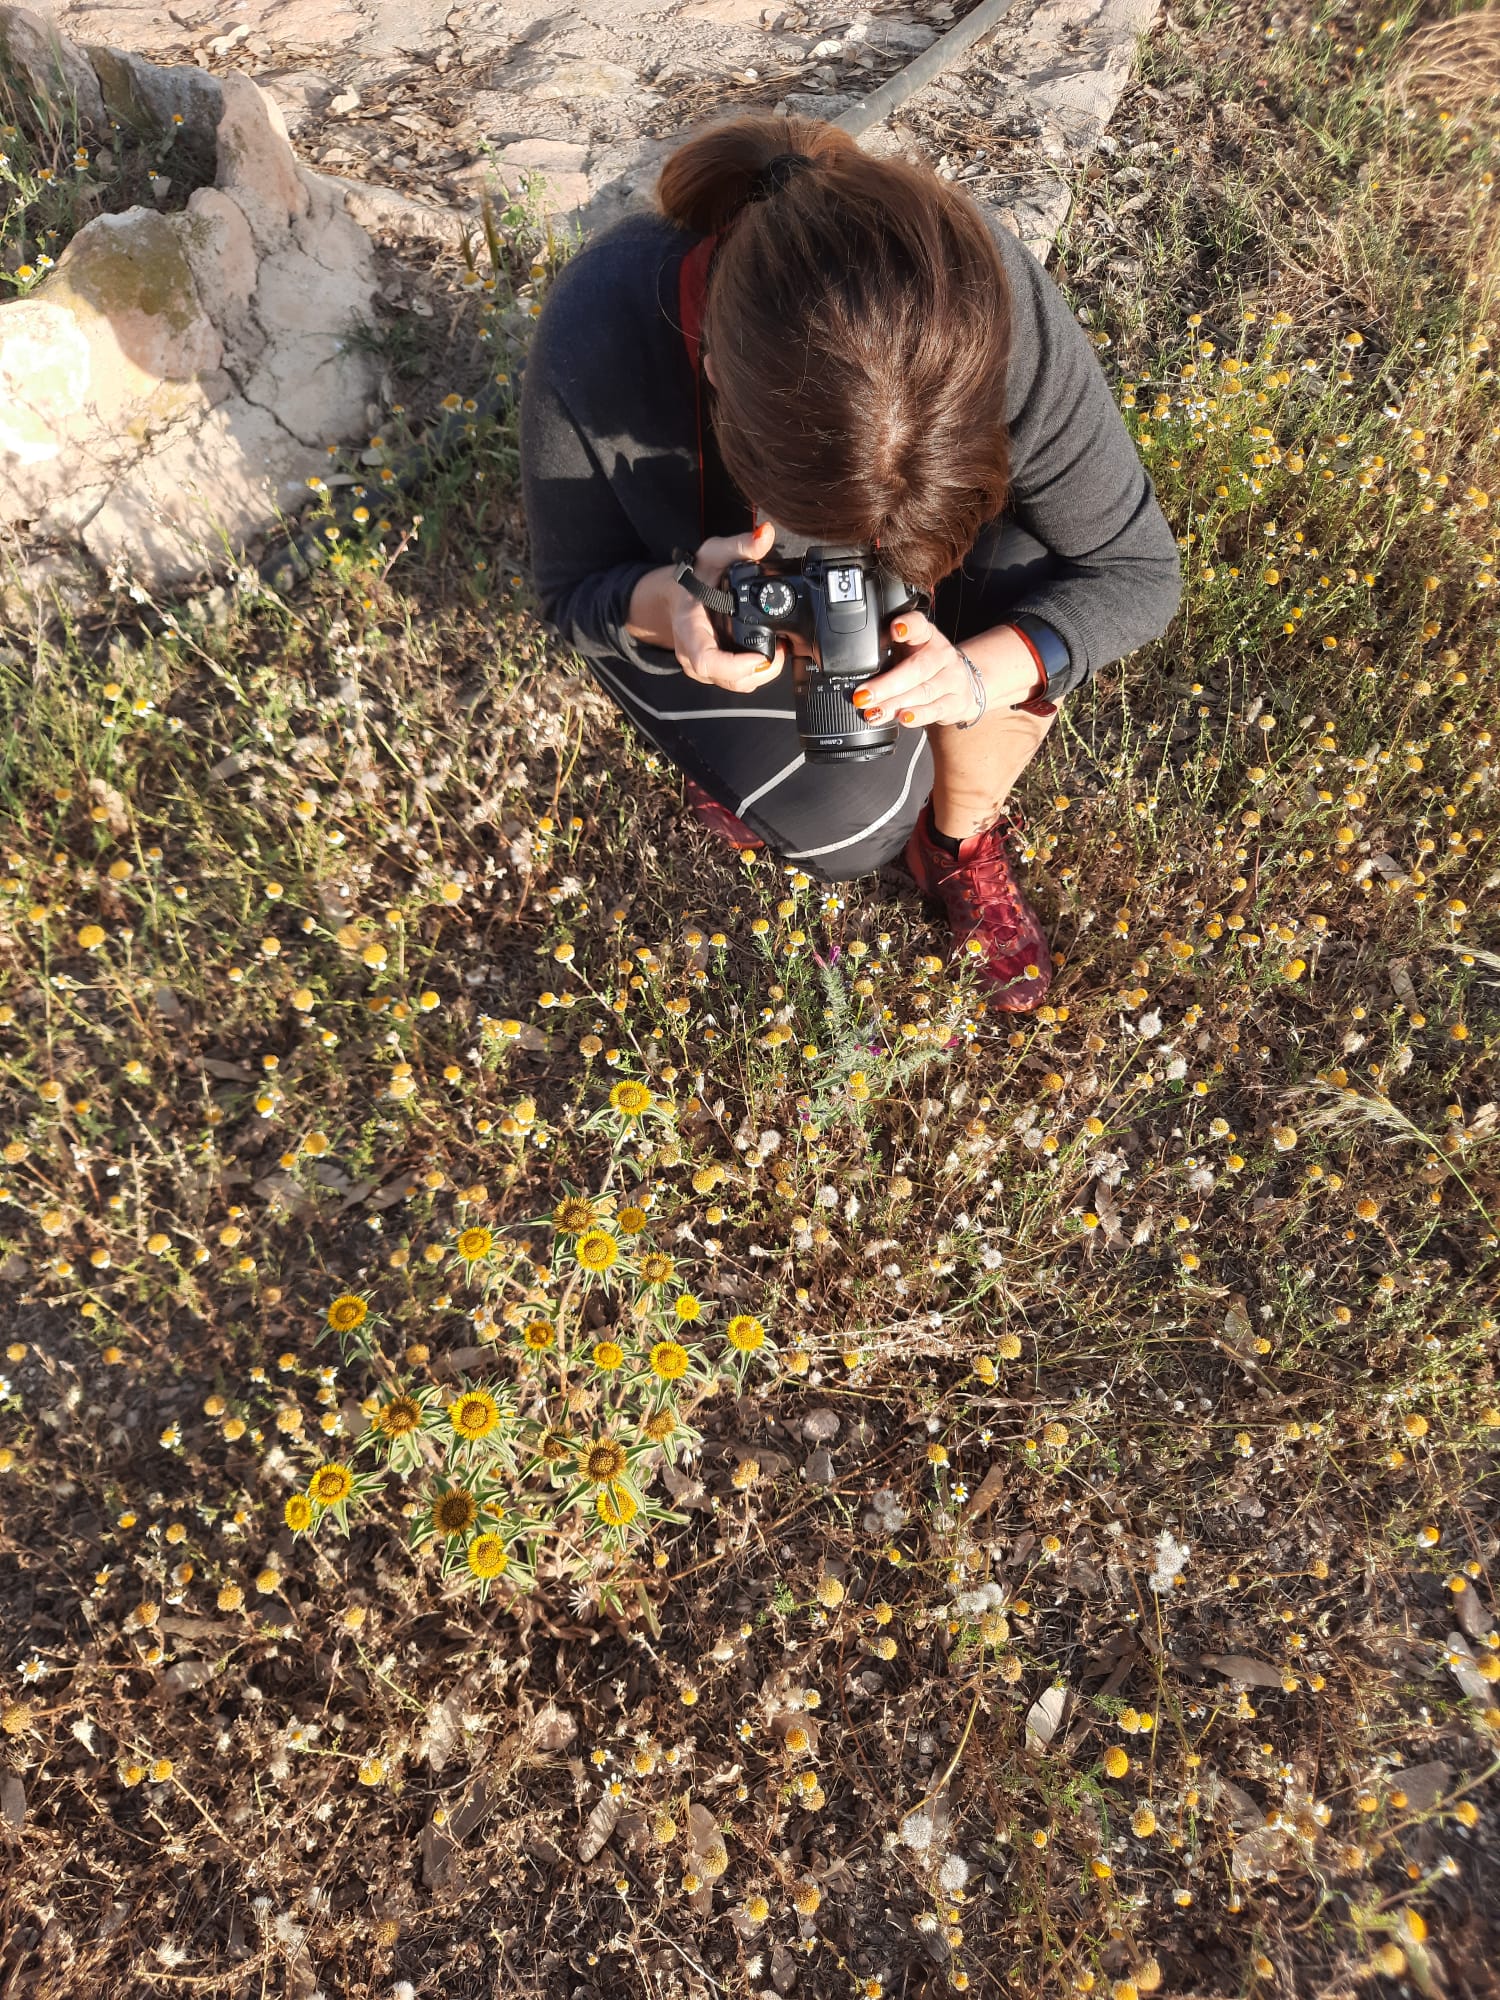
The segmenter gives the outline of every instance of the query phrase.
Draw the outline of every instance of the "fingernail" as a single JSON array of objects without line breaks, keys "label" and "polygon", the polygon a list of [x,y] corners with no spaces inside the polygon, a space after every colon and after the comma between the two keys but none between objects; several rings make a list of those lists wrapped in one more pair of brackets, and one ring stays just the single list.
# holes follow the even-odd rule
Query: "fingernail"
[{"label": "fingernail", "polygon": [[907,709],[900,711],[898,718],[901,724],[909,726],[915,722],[915,716],[913,711]]},{"label": "fingernail", "polygon": [[857,707],[863,707],[871,698],[870,690],[866,688],[860,688],[855,690],[851,697],[852,703]]},{"label": "fingernail", "polygon": [[866,707],[862,712],[864,719],[869,722],[878,722],[881,718],[882,712],[879,707]]},{"label": "fingernail", "polygon": [[894,637],[899,640],[904,640],[907,635],[908,627],[904,621],[897,621],[892,628]]}]

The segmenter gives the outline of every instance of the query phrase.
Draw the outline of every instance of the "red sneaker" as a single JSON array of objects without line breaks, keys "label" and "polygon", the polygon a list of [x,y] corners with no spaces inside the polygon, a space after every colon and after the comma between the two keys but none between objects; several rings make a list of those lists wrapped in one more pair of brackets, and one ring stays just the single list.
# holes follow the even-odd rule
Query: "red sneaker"
[{"label": "red sneaker", "polygon": [[929,799],[908,842],[904,858],[922,893],[945,904],[956,945],[961,953],[974,939],[981,944],[992,1004],[1005,1011],[1028,1012],[1040,1003],[1052,982],[1053,966],[1045,937],[1013,874],[1006,847],[1006,837],[1015,824],[1005,815],[991,828],[962,841],[956,858],[932,839],[932,807]]},{"label": "red sneaker", "polygon": [[740,849],[760,850],[766,844],[706,790],[690,778],[684,778],[686,799],[695,818],[718,838]]}]

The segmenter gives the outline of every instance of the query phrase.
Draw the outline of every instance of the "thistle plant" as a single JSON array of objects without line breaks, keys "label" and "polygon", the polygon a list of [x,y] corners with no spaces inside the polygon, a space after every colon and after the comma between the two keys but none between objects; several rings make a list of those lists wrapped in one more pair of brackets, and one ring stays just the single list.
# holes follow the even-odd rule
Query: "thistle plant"
[{"label": "thistle plant", "polygon": [[468,1581],[483,1595],[501,1580],[513,1592],[532,1588],[544,1559],[576,1571],[589,1569],[597,1553],[619,1556],[660,1522],[680,1519],[652,1489],[660,1469],[694,1453],[701,1441],[691,1413],[726,1381],[740,1394],[755,1368],[774,1362],[775,1349],[760,1318],[737,1312],[719,1329],[677,1258],[651,1241],[649,1207],[620,1196],[615,1181],[642,1168],[630,1151],[650,1128],[675,1138],[675,1108],[642,1081],[620,1079],[584,1126],[610,1147],[598,1190],[564,1197],[551,1216],[528,1225],[552,1227],[552,1261],[541,1264],[482,1225],[459,1231],[451,1254],[457,1277],[476,1298],[470,1316],[493,1364],[465,1372],[455,1388],[398,1371],[384,1356],[379,1311],[358,1293],[340,1294],[326,1309],[327,1326],[341,1341],[345,1362],[363,1363],[381,1384],[362,1404],[367,1422],[350,1455],[364,1464],[324,1461],[285,1505],[286,1524],[298,1535],[316,1535],[326,1521],[347,1534],[351,1510],[374,1502],[392,1481],[409,1491],[401,1506],[413,1549],[435,1548],[440,1572]]}]

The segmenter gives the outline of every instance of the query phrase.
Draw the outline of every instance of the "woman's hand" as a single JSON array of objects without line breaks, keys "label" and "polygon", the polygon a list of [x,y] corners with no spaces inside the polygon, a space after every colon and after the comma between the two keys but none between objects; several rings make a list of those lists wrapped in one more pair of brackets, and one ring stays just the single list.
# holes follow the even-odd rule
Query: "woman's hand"
[{"label": "woman's hand", "polygon": [[[936,725],[967,725],[976,720],[980,710],[971,675],[957,649],[921,612],[904,611],[891,623],[892,638],[903,644],[903,656],[895,666],[855,690],[852,699],[866,720],[873,722],[894,719],[904,727],[924,728]],[[988,665],[983,655],[988,648],[978,639],[966,642],[985,681],[989,707],[1001,707],[1025,700],[1034,692],[1035,670],[1022,641],[1016,640],[1016,659],[999,666]]]},{"label": "woman's hand", "polygon": [[[787,658],[784,640],[778,639],[776,656],[770,661],[755,653],[726,652],[721,648],[709,612],[681,585],[675,587],[672,614],[672,645],[684,673],[689,679],[737,693],[749,693],[776,680]],[[694,571],[705,584],[718,588],[731,561],[762,560],[774,544],[774,525],[765,521],[755,530],[738,536],[709,538],[696,550]]]}]

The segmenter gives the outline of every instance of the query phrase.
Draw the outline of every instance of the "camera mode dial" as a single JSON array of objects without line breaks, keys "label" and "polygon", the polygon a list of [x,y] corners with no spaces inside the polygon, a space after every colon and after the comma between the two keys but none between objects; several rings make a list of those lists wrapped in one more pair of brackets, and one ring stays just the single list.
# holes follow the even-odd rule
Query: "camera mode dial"
[{"label": "camera mode dial", "polygon": [[758,607],[764,615],[773,619],[782,619],[792,614],[796,604],[795,593],[785,581],[778,579],[769,579],[760,586],[757,596]]}]

